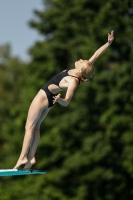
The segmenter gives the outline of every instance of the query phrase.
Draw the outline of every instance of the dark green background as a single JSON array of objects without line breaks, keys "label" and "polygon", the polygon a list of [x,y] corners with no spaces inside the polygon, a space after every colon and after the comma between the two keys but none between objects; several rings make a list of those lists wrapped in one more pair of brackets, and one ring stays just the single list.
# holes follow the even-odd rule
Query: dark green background
[{"label": "dark green background", "polygon": [[46,175],[39,175],[8,177],[0,177],[0,200],[34,200],[34,199],[47,200],[129,200],[133,198],[133,48],[133,2],[129,0],[112,0],[108,1],[102,0],[44,0],[44,5],[41,11],[34,11],[34,19],[30,19],[29,26],[35,29],[44,37],[44,41],[38,41],[29,48],[29,52],[31,59],[30,63],[25,63],[18,58],[12,57],[9,45],[4,45],[0,47],[0,169],[13,168],[18,158],[21,149],[25,128],[25,123],[29,106],[34,96],[50,77],[64,69],[74,67],[74,62],[78,59],[89,59],[100,46],[107,42],[107,35],[113,28],[115,31],[115,39],[110,48],[95,62],[95,75],[89,82],[78,87],[72,100],[68,107],[63,107],[58,104],[56,104],[42,124],[41,129],[41,138],[36,156],[37,162],[35,169],[46,169]]}]

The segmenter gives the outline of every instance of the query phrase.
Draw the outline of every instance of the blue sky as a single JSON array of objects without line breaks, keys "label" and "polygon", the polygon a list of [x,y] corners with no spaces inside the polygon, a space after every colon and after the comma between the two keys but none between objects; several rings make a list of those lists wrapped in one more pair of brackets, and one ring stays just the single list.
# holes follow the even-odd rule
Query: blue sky
[{"label": "blue sky", "polygon": [[21,59],[25,61],[29,60],[29,57],[27,52],[28,48],[32,46],[34,42],[41,39],[41,37],[37,32],[36,30],[32,29],[28,26],[28,21],[33,18],[34,14],[33,13],[33,9],[42,10],[43,7],[42,0],[0,0],[0,45],[2,45],[8,42],[11,46],[11,52],[13,56],[17,56],[21,58]]}]

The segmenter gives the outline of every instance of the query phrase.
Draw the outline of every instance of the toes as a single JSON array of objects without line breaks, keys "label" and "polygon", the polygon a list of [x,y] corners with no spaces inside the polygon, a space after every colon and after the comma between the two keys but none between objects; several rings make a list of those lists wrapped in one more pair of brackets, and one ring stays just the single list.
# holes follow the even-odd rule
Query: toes
[{"label": "toes", "polygon": [[28,161],[27,159],[23,159],[25,160],[18,161],[14,168],[12,169],[18,169],[20,166],[25,164],[29,162]]}]

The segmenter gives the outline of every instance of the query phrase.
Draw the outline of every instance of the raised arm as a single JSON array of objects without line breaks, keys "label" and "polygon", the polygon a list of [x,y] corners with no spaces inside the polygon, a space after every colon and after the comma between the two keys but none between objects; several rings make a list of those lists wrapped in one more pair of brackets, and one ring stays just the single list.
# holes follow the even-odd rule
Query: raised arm
[{"label": "raised arm", "polygon": [[108,33],[108,42],[106,43],[97,50],[94,54],[89,60],[90,63],[91,61],[92,65],[100,55],[101,56],[107,49],[111,44],[113,42],[114,38],[114,31],[114,30],[110,32],[112,33]]}]

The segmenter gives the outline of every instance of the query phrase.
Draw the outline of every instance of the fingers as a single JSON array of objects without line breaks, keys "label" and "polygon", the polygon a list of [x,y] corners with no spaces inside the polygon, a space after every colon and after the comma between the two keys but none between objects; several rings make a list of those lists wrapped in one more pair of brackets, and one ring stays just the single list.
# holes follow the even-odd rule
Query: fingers
[{"label": "fingers", "polygon": [[57,94],[59,95],[53,96],[53,104],[55,104],[59,98],[60,98],[61,94]]},{"label": "fingers", "polygon": [[55,99],[56,99],[60,97],[61,95],[62,94],[58,94],[52,97]]},{"label": "fingers", "polygon": [[112,42],[114,38],[114,30],[112,30],[111,33],[108,33],[108,42]]},{"label": "fingers", "polygon": [[110,35],[113,36],[114,36],[114,30],[112,30]]},{"label": "fingers", "polygon": [[53,100],[53,104],[55,104],[56,103],[56,99],[54,95]]},{"label": "fingers", "polygon": [[108,36],[112,36],[111,35],[113,36],[114,34],[114,30],[112,30],[111,33],[108,33]]}]

